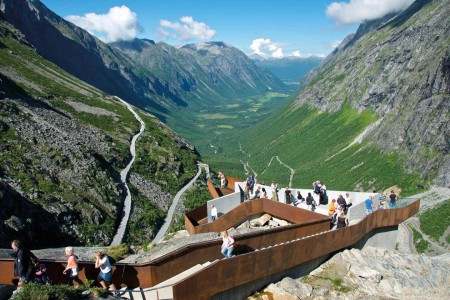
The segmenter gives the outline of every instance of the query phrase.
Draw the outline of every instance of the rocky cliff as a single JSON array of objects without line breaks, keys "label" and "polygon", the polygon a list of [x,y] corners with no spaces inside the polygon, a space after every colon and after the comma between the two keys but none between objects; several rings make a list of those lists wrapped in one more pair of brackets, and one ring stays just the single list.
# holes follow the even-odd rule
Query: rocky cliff
[{"label": "rocky cliff", "polygon": [[[0,247],[9,247],[9,241],[14,238],[21,238],[30,242],[33,248],[73,245],[90,245],[109,244],[122,213],[122,204],[124,197],[119,174],[130,159],[129,149],[131,137],[139,130],[140,124],[125,106],[116,99],[72,76],[40,56],[24,34],[5,21],[0,20],[0,203]],[[151,239],[163,221],[166,210],[174,194],[196,171],[195,161],[199,158],[194,148],[176,135],[156,118],[139,111],[140,116],[146,124],[146,129],[137,142],[137,158],[131,174],[131,187],[134,203],[130,219],[129,242],[140,244],[145,239]]]},{"label": "rocky cliff", "polygon": [[301,299],[421,299],[443,299],[448,297],[450,269],[450,254],[433,257],[411,254],[403,254],[393,251],[369,247],[363,250],[353,249],[344,251],[335,255],[328,261],[308,275],[299,279],[285,278],[276,284],[272,284],[259,293],[248,298],[249,300],[282,299],[296,300]]},{"label": "rocky cliff", "polygon": [[297,97],[296,106],[308,105],[331,112],[339,110],[346,102],[359,111],[371,110],[380,118],[363,137],[370,145],[378,147],[385,153],[399,153],[399,159],[406,170],[418,172],[426,180],[433,179],[437,185],[448,185],[450,181],[449,131],[450,111],[450,30],[448,24],[448,17],[450,13],[450,1],[417,0],[404,12],[362,24],[356,34],[350,36],[326,59],[322,65],[308,76],[304,82],[306,86]]}]

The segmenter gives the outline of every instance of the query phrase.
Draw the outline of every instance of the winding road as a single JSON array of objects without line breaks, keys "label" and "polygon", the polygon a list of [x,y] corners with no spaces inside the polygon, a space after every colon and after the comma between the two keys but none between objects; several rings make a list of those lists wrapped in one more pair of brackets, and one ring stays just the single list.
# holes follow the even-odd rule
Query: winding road
[{"label": "winding road", "polygon": [[122,102],[135,117],[139,121],[141,125],[139,133],[133,136],[130,147],[131,159],[127,166],[120,172],[121,181],[124,188],[126,192],[126,196],[123,209],[124,211],[123,217],[116,233],[110,246],[116,246],[122,243],[126,228],[129,219],[131,208],[131,194],[126,181],[131,167],[135,159],[135,146],[137,138],[143,133],[145,128],[145,124],[135,111],[132,108],[128,103],[118,97],[114,97]]},{"label": "winding road", "polygon": [[180,199],[182,194],[195,182],[200,175],[201,173],[201,169],[204,168],[206,172],[206,177],[209,178],[209,167],[208,165],[199,163],[198,166],[198,171],[197,173],[192,180],[179,191],[178,192],[175,196],[170,207],[167,215],[165,219],[165,222],[156,235],[151,244],[152,245],[160,242],[165,235],[166,235],[168,228],[171,223],[175,209]]}]

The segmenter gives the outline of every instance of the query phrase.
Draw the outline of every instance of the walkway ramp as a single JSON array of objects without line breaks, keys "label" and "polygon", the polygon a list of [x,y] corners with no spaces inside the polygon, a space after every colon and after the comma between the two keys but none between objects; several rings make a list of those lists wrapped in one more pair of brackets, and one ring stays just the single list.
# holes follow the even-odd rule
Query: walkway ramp
[{"label": "walkway ramp", "polygon": [[150,288],[144,289],[137,288],[133,290],[126,291],[121,297],[122,299],[145,300],[168,300],[173,299],[173,285],[178,283],[201,270],[213,263],[208,261],[203,264],[198,264],[154,286]]}]

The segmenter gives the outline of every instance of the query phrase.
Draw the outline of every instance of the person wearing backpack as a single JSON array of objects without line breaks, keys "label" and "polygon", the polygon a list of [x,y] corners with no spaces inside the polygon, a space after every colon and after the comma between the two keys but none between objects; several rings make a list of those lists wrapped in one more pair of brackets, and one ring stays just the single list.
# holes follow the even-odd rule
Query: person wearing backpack
[{"label": "person wearing backpack", "polygon": [[74,286],[73,281],[77,282],[79,285],[83,285],[83,283],[80,278],[79,280],[78,273],[79,269],[77,260],[77,256],[74,255],[74,252],[72,247],[65,247],[65,252],[67,260],[67,264],[65,269],[62,273],[67,276],[67,281],[69,286]]},{"label": "person wearing backpack", "polygon": [[34,262],[38,260],[36,256],[29,250],[25,248],[20,240],[13,240],[11,244],[11,248],[13,249],[14,265],[14,276],[19,276],[18,290],[25,284],[29,282],[33,278],[34,272]]},{"label": "person wearing backpack", "polygon": [[221,252],[226,258],[230,258],[233,256],[234,244],[234,238],[233,236],[229,236],[227,230],[221,232],[222,237],[223,241],[221,248]]}]

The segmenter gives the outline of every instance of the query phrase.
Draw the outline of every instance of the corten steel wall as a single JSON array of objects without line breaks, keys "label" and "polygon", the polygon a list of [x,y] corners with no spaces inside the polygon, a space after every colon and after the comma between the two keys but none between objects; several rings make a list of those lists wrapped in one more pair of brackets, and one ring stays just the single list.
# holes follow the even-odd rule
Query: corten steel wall
[{"label": "corten steel wall", "polygon": [[[119,263],[115,264],[115,269],[113,277],[113,282],[118,286],[124,282],[129,288],[140,287],[150,287],[176,275],[190,268],[194,265],[216,260],[222,257],[219,249],[223,239],[219,238],[209,241],[187,245],[147,263],[135,264],[125,264]],[[236,253],[246,253],[265,247],[289,241],[293,239],[329,230],[329,219],[323,219],[309,222],[270,229],[236,236]],[[64,277],[62,276],[63,264],[65,262],[46,261],[49,271],[49,277],[62,280],[54,283],[64,283]],[[95,279],[99,269],[95,270],[92,262],[80,262],[80,278],[85,279],[85,273],[88,279]],[[13,261],[10,260],[4,269],[10,272],[4,276],[3,271],[0,277],[0,283],[10,284],[13,277]],[[0,260],[0,264],[5,262]]]},{"label": "corten steel wall", "polygon": [[208,190],[213,198],[215,199],[220,197],[213,183],[209,178],[207,182]]},{"label": "corten steel wall", "polygon": [[[174,287],[174,294],[177,299],[202,299],[242,284],[262,278],[354,244],[375,228],[397,225],[411,216],[418,212],[420,201],[416,201],[412,204],[403,208],[390,210],[378,211],[368,216],[359,223],[343,229],[328,232],[321,234],[316,233],[327,231],[329,225],[327,220],[320,220],[302,224],[298,224],[242,235],[236,237],[236,252],[244,253],[231,259],[217,261],[203,271],[188,278]],[[113,280],[117,287],[123,282],[130,288],[139,287],[150,287],[167,279],[197,264],[215,260],[221,257],[220,250],[221,238],[215,240],[188,245],[148,263],[134,264],[116,263]],[[46,263],[51,279],[56,283],[64,283],[65,278],[62,274],[65,262],[59,261],[42,260]],[[11,284],[13,279],[13,259],[0,259],[0,283]],[[80,262],[80,278],[94,279],[98,272],[92,262]],[[312,234],[316,235],[302,239],[301,238]],[[275,247],[269,246],[285,243]]]},{"label": "corten steel wall", "polygon": [[241,204],[213,222],[201,225],[197,225],[192,221],[205,216],[200,212],[206,213],[206,208],[199,212],[197,209],[186,214],[185,219],[185,227],[190,235],[209,232],[219,232],[227,229],[239,224],[248,218],[249,216],[258,215],[262,213],[267,213],[278,218],[280,218],[296,224],[318,220],[330,220],[330,218],[321,214],[298,208],[296,208],[290,205],[267,199],[258,199],[245,202]]},{"label": "corten steel wall", "polygon": [[[113,282],[118,286],[123,283],[127,284],[129,286],[133,286],[137,287],[140,283],[145,284],[149,284],[151,278],[150,269],[146,266],[144,267],[139,265],[125,264],[118,264],[113,267],[114,271],[113,276]],[[66,276],[62,273],[65,268],[66,261],[51,260],[47,259],[40,260],[46,265],[48,275],[54,284],[67,284]],[[14,277],[14,259],[0,259],[0,283],[5,284],[17,284],[18,277]],[[87,279],[95,279],[99,273],[99,269],[95,269],[93,262],[79,261],[79,278],[82,280]]]},{"label": "corten steel wall", "polygon": [[207,217],[206,212],[207,208],[207,204],[205,204],[189,212],[184,215],[185,225],[186,230],[188,231],[190,235],[195,234],[195,227],[199,226],[206,217]]},{"label": "corten steel wall", "polygon": [[226,188],[230,188],[234,189],[236,181],[237,182],[243,182],[243,180],[230,176],[226,176],[227,182]]},{"label": "corten steel wall", "polygon": [[229,259],[217,261],[206,268],[176,284],[173,288],[174,299],[207,299],[216,294],[233,288],[292,268],[306,262],[350,246],[356,243],[368,233],[377,228],[394,226],[399,224],[415,214],[419,211],[420,200],[403,208],[377,211],[367,216],[360,222],[351,226],[300,239],[296,239],[287,243],[234,257]]}]

